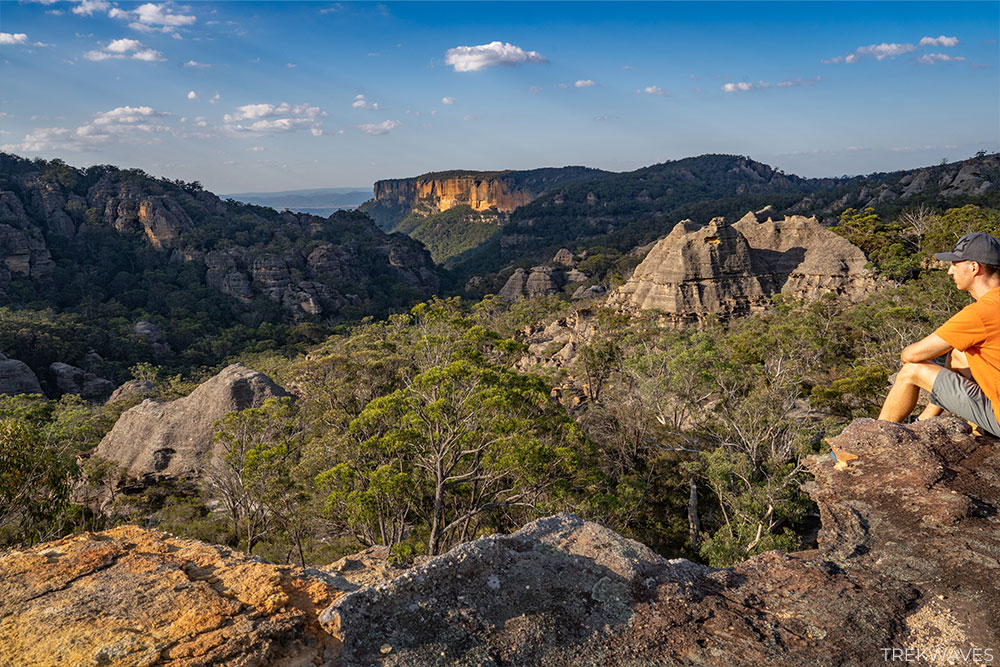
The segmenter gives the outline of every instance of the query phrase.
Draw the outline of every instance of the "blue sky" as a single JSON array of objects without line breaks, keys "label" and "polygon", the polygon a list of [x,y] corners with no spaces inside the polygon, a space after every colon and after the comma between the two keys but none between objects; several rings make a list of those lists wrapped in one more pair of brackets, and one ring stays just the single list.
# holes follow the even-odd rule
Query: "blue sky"
[{"label": "blue sky", "polygon": [[110,0],[38,0],[31,2],[0,1],[0,147],[23,156],[59,157],[76,166],[103,163],[142,168],[154,175],[200,181],[216,193],[371,185],[372,181],[447,169],[525,169],[546,166],[583,165],[619,171],[709,152],[742,154],[802,176],[832,176],[917,167],[1000,149],[1000,2],[555,3],[117,2]]}]

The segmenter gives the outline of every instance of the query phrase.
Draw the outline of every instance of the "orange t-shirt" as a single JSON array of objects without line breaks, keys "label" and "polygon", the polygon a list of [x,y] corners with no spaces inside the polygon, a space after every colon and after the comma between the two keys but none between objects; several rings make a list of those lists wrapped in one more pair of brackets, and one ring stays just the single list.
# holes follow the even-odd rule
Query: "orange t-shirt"
[{"label": "orange t-shirt", "polygon": [[966,353],[971,373],[976,381],[990,400],[995,414],[1000,422],[1000,286],[988,292],[975,302],[967,306],[953,316],[934,332],[956,349]]}]

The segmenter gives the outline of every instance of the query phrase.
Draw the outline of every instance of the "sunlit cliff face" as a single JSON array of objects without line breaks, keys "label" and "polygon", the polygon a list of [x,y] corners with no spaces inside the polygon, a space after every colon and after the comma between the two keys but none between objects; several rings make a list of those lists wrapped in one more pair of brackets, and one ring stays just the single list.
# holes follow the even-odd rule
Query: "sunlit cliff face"
[{"label": "sunlit cliff face", "polygon": [[534,197],[532,193],[525,191],[512,191],[505,181],[498,179],[479,179],[464,177],[440,179],[419,179],[395,181],[381,181],[376,184],[375,195],[376,201],[385,202],[411,207],[419,202],[427,204],[439,211],[444,211],[465,204],[477,212],[493,208],[501,212],[510,212],[517,208],[530,202]]}]

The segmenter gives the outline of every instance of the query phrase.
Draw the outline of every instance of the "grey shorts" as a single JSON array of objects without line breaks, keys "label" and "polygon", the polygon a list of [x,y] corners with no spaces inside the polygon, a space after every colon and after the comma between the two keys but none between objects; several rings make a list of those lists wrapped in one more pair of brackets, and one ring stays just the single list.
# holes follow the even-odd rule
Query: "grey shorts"
[{"label": "grey shorts", "polygon": [[977,425],[983,430],[1000,437],[1000,428],[990,400],[976,383],[955,372],[943,369],[936,377],[931,391],[931,402]]}]

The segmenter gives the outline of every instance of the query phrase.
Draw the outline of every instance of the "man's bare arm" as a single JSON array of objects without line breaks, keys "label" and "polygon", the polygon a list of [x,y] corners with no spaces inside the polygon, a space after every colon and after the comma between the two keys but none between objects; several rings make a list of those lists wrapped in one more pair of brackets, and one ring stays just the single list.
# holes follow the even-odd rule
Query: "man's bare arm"
[{"label": "man's bare arm", "polygon": [[905,363],[913,363],[932,360],[944,354],[953,348],[952,346],[939,336],[935,334],[930,335],[904,348],[900,356],[901,361]]}]

